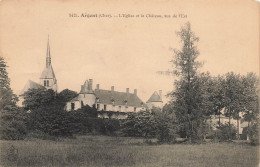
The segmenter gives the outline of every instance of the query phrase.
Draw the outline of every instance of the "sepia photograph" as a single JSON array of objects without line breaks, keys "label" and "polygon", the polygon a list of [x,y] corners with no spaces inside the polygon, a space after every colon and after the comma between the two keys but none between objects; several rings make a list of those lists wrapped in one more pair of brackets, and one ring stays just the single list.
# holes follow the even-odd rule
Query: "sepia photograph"
[{"label": "sepia photograph", "polygon": [[260,71],[259,65],[260,47],[260,2],[256,0],[129,0],[122,1],[109,0],[0,0],[0,167],[7,167],[167,167],[260,167],[259,127],[260,119],[259,111]]}]

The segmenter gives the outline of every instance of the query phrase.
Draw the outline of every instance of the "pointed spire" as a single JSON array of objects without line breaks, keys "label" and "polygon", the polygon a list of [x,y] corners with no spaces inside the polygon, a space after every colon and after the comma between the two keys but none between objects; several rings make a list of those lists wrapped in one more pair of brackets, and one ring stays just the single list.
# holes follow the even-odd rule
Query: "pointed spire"
[{"label": "pointed spire", "polygon": [[46,67],[52,66],[51,65],[51,58],[50,51],[49,38],[49,34],[48,36],[47,48],[46,61]]}]

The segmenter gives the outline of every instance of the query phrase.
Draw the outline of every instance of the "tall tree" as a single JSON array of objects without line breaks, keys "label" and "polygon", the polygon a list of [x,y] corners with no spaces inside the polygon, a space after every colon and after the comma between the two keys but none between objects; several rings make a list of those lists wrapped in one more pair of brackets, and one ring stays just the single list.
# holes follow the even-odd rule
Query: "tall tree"
[{"label": "tall tree", "polygon": [[245,76],[242,76],[243,92],[242,90],[243,96],[243,115],[244,119],[249,122],[248,133],[250,137],[251,143],[256,144],[260,143],[259,142],[259,96],[259,77],[255,76],[257,75],[253,73],[249,73]]},{"label": "tall tree", "polygon": [[243,88],[242,94],[244,98],[242,102],[243,102],[243,108],[244,116],[245,120],[250,122],[252,120],[256,118],[259,114],[259,96],[258,98],[259,92],[259,78],[253,73],[249,73],[245,76],[242,76],[242,80]]},{"label": "tall tree", "polygon": [[8,74],[6,70],[7,66],[5,61],[3,57],[0,56],[0,110],[4,109],[6,107],[14,106],[18,100],[17,96],[14,94],[10,87],[10,80],[8,76]]},{"label": "tall tree", "polygon": [[8,76],[8,74],[6,70],[7,66],[5,60],[4,62],[4,58],[0,56],[0,138],[3,139],[11,140],[22,139],[25,137],[26,133],[27,132],[25,123],[26,121],[26,115],[24,111],[16,106],[16,103],[18,100],[17,96],[15,95],[10,87],[10,80]]},{"label": "tall tree", "polygon": [[244,111],[244,100],[247,94],[243,93],[244,89],[243,83],[242,82],[242,78],[240,74],[236,74],[233,72],[228,72],[230,73],[225,74],[225,81],[223,85],[224,89],[224,95],[225,115],[229,117],[229,127],[230,131],[229,136],[229,140],[231,140],[231,118],[233,118],[239,120],[239,113]]},{"label": "tall tree", "polygon": [[213,81],[214,85],[212,95],[212,99],[211,99],[214,105],[214,109],[213,110],[215,113],[215,115],[218,115],[219,119],[218,123],[218,127],[222,126],[221,125],[220,119],[221,117],[221,113],[222,115],[221,111],[225,108],[224,93],[225,95],[224,90],[225,92],[224,87],[225,79],[224,77],[219,75],[219,76],[213,78]]},{"label": "tall tree", "polygon": [[174,81],[175,89],[171,94],[173,107],[177,118],[182,127],[184,128],[187,136],[190,142],[192,142],[200,138],[199,129],[205,120],[203,111],[201,110],[202,98],[200,83],[201,79],[198,75],[197,69],[203,64],[196,60],[199,54],[196,44],[199,40],[199,38],[195,36],[194,32],[191,31],[191,27],[190,23],[186,23],[177,34],[180,38],[180,42],[182,46],[180,50],[174,50],[174,57],[172,61],[174,68],[174,74],[179,78]]}]

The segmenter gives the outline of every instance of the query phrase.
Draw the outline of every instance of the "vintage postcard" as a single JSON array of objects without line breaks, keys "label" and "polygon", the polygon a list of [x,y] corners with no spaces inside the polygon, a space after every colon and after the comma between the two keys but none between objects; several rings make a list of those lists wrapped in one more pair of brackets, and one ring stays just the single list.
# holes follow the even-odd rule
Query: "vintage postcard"
[{"label": "vintage postcard", "polygon": [[259,166],[259,96],[259,30],[259,2],[252,0],[134,0],[117,1],[119,0],[94,0],[0,0],[0,62],[1,74],[0,110],[1,114],[0,141],[0,166],[199,166]]}]

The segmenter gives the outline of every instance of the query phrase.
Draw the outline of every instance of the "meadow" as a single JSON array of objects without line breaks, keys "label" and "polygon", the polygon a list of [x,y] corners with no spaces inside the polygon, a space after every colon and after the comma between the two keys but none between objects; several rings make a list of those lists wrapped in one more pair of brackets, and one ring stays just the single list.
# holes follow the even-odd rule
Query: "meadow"
[{"label": "meadow", "polygon": [[62,139],[57,141],[34,139],[19,141],[7,141],[1,140],[0,143],[1,152],[0,157],[0,166],[31,166],[38,167],[42,166],[47,167],[51,166],[60,167],[69,166],[74,167],[85,166],[90,167],[94,166],[105,167],[126,166],[149,167],[161,167],[165,166],[188,167],[230,167],[253,167],[258,166],[258,151],[259,147],[240,143],[208,143],[192,145],[190,144],[160,144],[153,144],[151,145],[144,143],[143,139],[138,138],[122,137],[96,136],[79,136],[75,139]]}]

